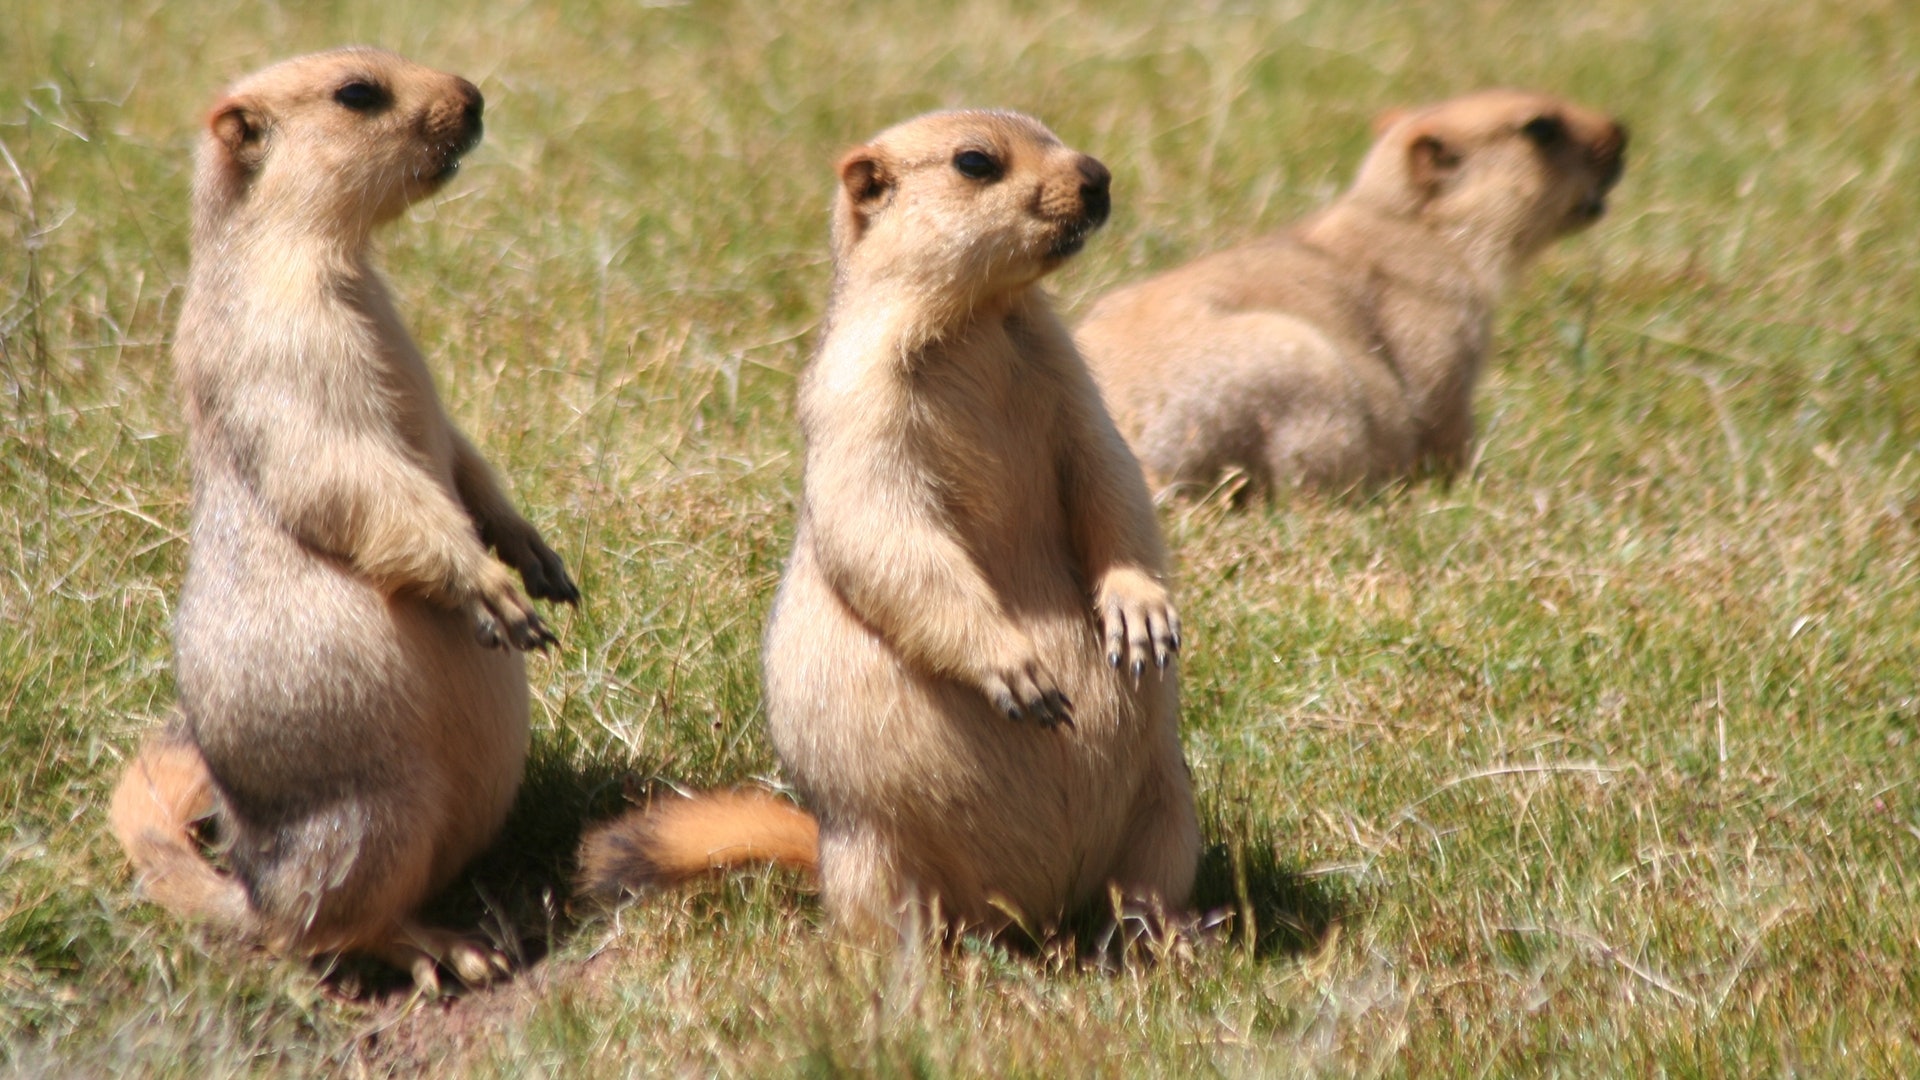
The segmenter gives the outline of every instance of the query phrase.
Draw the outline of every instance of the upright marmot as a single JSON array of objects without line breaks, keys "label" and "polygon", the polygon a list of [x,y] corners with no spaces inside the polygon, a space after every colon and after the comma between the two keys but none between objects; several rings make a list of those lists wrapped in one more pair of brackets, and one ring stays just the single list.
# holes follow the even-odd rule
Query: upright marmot
[{"label": "upright marmot", "polygon": [[1471,395],[1489,342],[1493,309],[1514,275],[1549,242],[1597,221],[1622,168],[1626,132],[1607,116],[1553,97],[1502,89],[1381,118],[1381,136],[1347,194],[1290,230],[1211,255],[1102,297],[1077,331],[1077,340],[1153,486],[1207,491],[1226,478],[1257,494],[1299,485],[1341,490],[1407,475],[1426,465],[1450,473],[1466,459],[1472,436]]},{"label": "upright marmot", "polygon": [[[834,226],[835,277],[823,343],[801,386],[799,408],[807,449],[798,539],[766,635],[765,680],[772,735],[783,766],[818,823],[818,866],[826,909],[843,928],[870,941],[915,924],[997,930],[1015,918],[1037,929],[1117,888],[1140,899],[1183,907],[1196,869],[1199,833],[1177,728],[1173,654],[1180,644],[1158,529],[1140,473],[1037,281],[1075,252],[1108,214],[1108,171],[1026,116],[966,110],[928,115],[889,130],[842,160]],[[611,825],[587,841],[582,858],[584,887],[605,893],[758,857],[808,863],[815,821],[768,796],[675,799]]]},{"label": "upright marmot", "polygon": [[[445,417],[428,370],[370,262],[370,233],[443,184],[481,135],[482,97],[471,83],[375,49],[351,48],[289,60],[236,83],[211,111],[194,185],[192,273],[173,354],[190,436],[193,493],[188,568],[174,626],[179,720],[150,739],[118,785],[111,820],[151,896],[170,908],[259,935],[278,948],[301,953],[367,952],[406,968],[431,987],[440,961],[469,981],[487,980],[505,962],[492,950],[411,917],[496,835],[520,783],[528,739],[528,691],[520,651],[553,641],[490,547],[519,571],[531,596],[573,602],[578,595],[560,560],[502,494],[486,463]],[[192,823],[210,813],[234,874],[218,874],[197,849]]]}]

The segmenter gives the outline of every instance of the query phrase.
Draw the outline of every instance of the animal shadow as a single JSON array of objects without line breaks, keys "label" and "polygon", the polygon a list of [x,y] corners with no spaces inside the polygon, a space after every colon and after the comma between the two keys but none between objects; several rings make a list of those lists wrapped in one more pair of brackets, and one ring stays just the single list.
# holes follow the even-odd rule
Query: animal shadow
[{"label": "animal shadow", "polygon": [[[537,740],[531,751],[521,789],[498,838],[442,894],[422,908],[419,917],[424,923],[477,934],[509,958],[518,977],[558,947],[577,926],[570,905],[579,839],[586,825],[617,814],[623,806],[623,782],[636,773],[635,762],[620,760],[578,761],[560,747],[542,747]],[[347,997],[385,997],[410,991],[413,983],[407,974],[372,960],[350,957],[334,960],[326,978],[336,991]],[[443,974],[443,987],[457,993],[459,984]]]},{"label": "animal shadow", "polygon": [[1014,954],[1032,954],[1048,963],[1115,970],[1137,961],[1155,961],[1170,947],[1246,947],[1258,960],[1295,956],[1320,950],[1339,925],[1354,916],[1351,892],[1318,876],[1302,873],[1282,857],[1277,830],[1244,814],[1229,822],[1216,812],[1203,812],[1202,831],[1207,842],[1201,854],[1187,911],[1176,913],[1116,894],[1069,914],[1062,924],[1029,934],[1017,926],[1002,935],[999,944]]},{"label": "animal shadow", "polygon": [[1194,885],[1192,905],[1204,921],[1221,927],[1230,939],[1244,947],[1251,936],[1252,954],[1262,959],[1300,955],[1318,950],[1337,926],[1352,917],[1356,897],[1324,877],[1306,875],[1282,856],[1276,828],[1245,816],[1225,822],[1216,814],[1203,821],[1203,833],[1211,840],[1203,850]]}]

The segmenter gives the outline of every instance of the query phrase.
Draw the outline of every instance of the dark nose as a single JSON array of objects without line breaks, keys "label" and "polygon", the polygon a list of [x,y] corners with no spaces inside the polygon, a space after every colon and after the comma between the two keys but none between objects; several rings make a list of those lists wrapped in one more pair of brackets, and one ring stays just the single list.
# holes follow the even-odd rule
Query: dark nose
[{"label": "dark nose", "polygon": [[1628,142],[1628,133],[1626,128],[1618,122],[1609,122],[1606,129],[1592,146],[1592,159],[1600,177],[1600,183],[1603,189],[1610,189],[1618,180],[1624,168],[1624,152]]},{"label": "dark nose", "polygon": [[482,133],[483,127],[482,117],[484,108],[484,97],[475,85],[463,78],[456,78],[457,90],[463,101],[462,110],[462,119],[465,132],[469,141],[477,141]]},{"label": "dark nose", "polygon": [[1111,207],[1110,192],[1111,172],[1099,161],[1089,156],[1082,156],[1078,164],[1082,179],[1080,190],[1085,214],[1090,223],[1097,226],[1107,220]]}]

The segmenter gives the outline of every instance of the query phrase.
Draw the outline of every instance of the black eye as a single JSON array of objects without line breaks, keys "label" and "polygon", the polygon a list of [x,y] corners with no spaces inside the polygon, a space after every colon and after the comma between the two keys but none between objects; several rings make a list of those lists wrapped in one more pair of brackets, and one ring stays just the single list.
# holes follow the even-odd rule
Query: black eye
[{"label": "black eye", "polygon": [[360,80],[346,82],[334,91],[333,98],[340,105],[351,110],[361,112],[373,111],[389,103],[389,99],[385,90],[375,84]]},{"label": "black eye", "polygon": [[1523,134],[1542,148],[1550,148],[1556,146],[1566,138],[1566,129],[1563,121],[1557,116],[1540,116],[1529,121],[1521,129]]},{"label": "black eye", "polygon": [[955,155],[953,162],[954,168],[964,176],[974,180],[996,180],[1001,174],[1001,166],[993,157],[986,153],[976,150],[963,150]]}]

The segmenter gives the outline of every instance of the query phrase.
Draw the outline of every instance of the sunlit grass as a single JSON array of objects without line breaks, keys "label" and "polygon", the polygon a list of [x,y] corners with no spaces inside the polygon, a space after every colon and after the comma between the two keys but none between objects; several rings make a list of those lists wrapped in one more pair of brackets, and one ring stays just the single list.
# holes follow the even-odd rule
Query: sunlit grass
[{"label": "sunlit grass", "polygon": [[[1431,3],[861,5],[827,0],[525,6],[14,3],[0,39],[0,801],[0,1065],[16,1070],[224,1075],[431,1068],[507,1073],[1256,1074],[1912,1074],[1920,1064],[1920,793],[1920,535],[1920,280],[1920,14],[1901,2]],[[1207,901],[1257,916],[1265,944],[1204,940],[1171,959],[1104,972],[974,945],[951,955],[866,956],[832,944],[803,882],[751,876],[597,915],[568,911],[564,884],[577,828],[660,780],[697,785],[776,773],[759,708],[758,637],[791,533],[799,464],[790,404],[826,291],[825,220],[835,155],[888,123],[929,107],[978,103],[1027,109],[1115,169],[1115,220],[1054,283],[1069,314],[1105,286],[1288,221],[1345,184],[1378,110],[1494,84],[1554,89],[1624,116],[1635,139],[1611,218],[1550,254],[1510,300],[1480,400],[1481,455],[1460,482],[1228,516],[1209,506],[1166,509],[1192,641],[1184,672],[1187,745],[1208,829]],[[503,990],[416,1009],[391,994],[341,1001],[305,967],[211,940],[135,900],[101,817],[124,757],[172,705],[167,629],[184,559],[185,473],[166,351],[184,280],[188,157],[201,115],[226,80],[279,57],[347,41],[375,42],[476,79],[488,97],[488,138],[454,187],[388,234],[387,270],[452,410],[576,571],[587,601],[556,618],[564,648],[533,663],[535,743],[527,791],[505,842],[442,907],[542,960]]]}]

